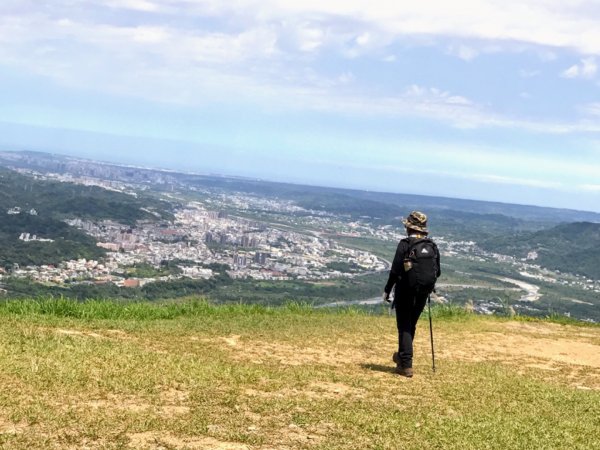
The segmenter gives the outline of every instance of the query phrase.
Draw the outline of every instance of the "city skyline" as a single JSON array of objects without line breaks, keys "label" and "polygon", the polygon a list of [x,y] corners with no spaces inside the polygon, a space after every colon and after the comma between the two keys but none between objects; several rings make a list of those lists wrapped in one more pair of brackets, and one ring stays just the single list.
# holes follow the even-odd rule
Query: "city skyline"
[{"label": "city skyline", "polygon": [[235,7],[210,0],[89,0],[73,3],[60,0],[41,9],[36,1],[6,1],[0,7],[0,92],[4,98],[0,111],[1,149],[41,150],[119,163],[308,184],[600,211],[600,79],[597,60],[600,54],[599,8],[587,0],[568,6],[558,2],[522,2],[462,1],[448,5],[437,1],[422,5],[389,2],[239,1]]}]

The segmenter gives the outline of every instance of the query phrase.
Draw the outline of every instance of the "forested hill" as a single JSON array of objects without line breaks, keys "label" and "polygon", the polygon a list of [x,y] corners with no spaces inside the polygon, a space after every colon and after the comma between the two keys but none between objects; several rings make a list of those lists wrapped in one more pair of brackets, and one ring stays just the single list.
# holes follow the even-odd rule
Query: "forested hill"
[{"label": "forested hill", "polygon": [[170,218],[170,205],[150,198],[141,198],[118,192],[106,190],[95,186],[85,186],[69,183],[40,180],[0,167],[0,211],[15,207],[19,207],[23,210],[35,209],[41,216],[68,217],[76,217],[94,219],[110,219],[129,224],[135,224],[136,220],[153,219],[157,217],[147,210],[152,210],[165,218]]},{"label": "forested hill", "polygon": [[574,273],[596,279],[600,279],[600,224],[587,222],[577,222],[559,225],[555,227],[531,233],[525,233],[485,240],[481,243],[482,247],[488,250],[500,253],[513,255],[519,257],[525,257],[531,252],[536,252],[538,258],[534,261],[544,267],[570,273]]},{"label": "forested hill", "polygon": [[[153,208],[156,213],[166,218],[170,217],[168,206],[156,201],[150,201],[122,193],[110,191],[97,187],[38,180],[0,167],[0,258],[0,267],[10,267],[15,263],[22,265],[56,264],[63,260],[83,258],[99,258],[103,253],[92,238],[64,223],[65,218],[80,218],[97,220],[110,219],[126,224],[133,225],[137,220],[146,219],[156,220],[157,216],[148,212],[148,207]],[[28,233],[42,239],[53,240],[25,242],[19,239],[21,233]]]}]

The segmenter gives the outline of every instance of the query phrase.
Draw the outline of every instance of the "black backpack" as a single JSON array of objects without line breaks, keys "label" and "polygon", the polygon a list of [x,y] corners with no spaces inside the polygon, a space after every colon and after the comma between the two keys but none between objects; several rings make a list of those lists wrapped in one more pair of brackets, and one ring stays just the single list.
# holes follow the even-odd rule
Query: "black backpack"
[{"label": "black backpack", "polygon": [[409,239],[409,245],[404,262],[404,271],[408,286],[411,290],[422,293],[431,293],[434,289],[438,274],[437,258],[438,254],[437,246],[428,237],[415,240]]}]

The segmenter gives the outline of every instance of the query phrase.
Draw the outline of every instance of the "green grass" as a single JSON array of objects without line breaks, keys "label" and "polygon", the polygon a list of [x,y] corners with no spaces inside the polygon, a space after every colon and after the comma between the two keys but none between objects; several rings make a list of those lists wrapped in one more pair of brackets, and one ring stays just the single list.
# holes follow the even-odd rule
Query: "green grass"
[{"label": "green grass", "polygon": [[[290,301],[279,307],[274,307],[257,304],[234,303],[219,305],[212,304],[204,298],[190,298],[173,301],[155,302],[132,301],[94,300],[80,302],[65,298],[42,298],[27,300],[18,299],[0,302],[0,315],[7,316],[24,316],[28,317],[45,316],[60,318],[71,318],[87,320],[115,320],[138,321],[171,320],[183,317],[188,319],[199,317],[205,318],[210,316],[229,317],[233,314],[246,315],[286,315],[290,313],[306,315],[315,315],[320,313],[309,303]],[[340,315],[349,314],[367,314],[360,308],[341,308],[334,313]]]},{"label": "green grass", "polygon": [[[360,309],[316,310],[305,304],[292,303],[280,308],[240,305],[214,306],[200,299],[159,304],[95,301],[83,303],[55,300],[0,302],[0,448],[22,449],[105,448],[222,448],[228,442],[232,448],[398,449],[599,448],[600,370],[591,363],[567,364],[519,353],[505,354],[494,351],[511,327],[520,327],[528,342],[550,345],[565,340],[600,347],[600,328],[513,321],[469,315],[455,306],[434,307],[433,314],[438,371],[431,373],[427,316],[420,322],[416,340],[415,377],[409,380],[393,375],[390,356],[397,342],[394,317],[366,313]],[[532,364],[552,364],[551,371],[528,366]]]}]

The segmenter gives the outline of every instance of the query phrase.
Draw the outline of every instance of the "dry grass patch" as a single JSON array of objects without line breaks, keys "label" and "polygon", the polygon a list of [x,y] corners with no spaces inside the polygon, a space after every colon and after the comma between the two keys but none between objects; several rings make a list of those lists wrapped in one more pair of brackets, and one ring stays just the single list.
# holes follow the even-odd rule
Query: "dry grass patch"
[{"label": "dry grass patch", "polygon": [[9,420],[0,417],[0,435],[12,435],[19,434],[25,432],[28,426],[26,423],[15,423]]},{"label": "dry grass patch", "polygon": [[399,378],[392,373],[391,355],[396,345],[395,323],[391,317],[291,311],[215,310],[206,315],[165,320],[102,320],[10,315],[0,325],[0,448],[21,449],[237,449],[258,450],[281,449],[398,449],[398,435],[405,436],[406,448],[422,449],[507,448],[600,448],[598,428],[598,343],[600,328],[509,322],[481,318],[434,322],[439,372],[432,374],[427,321],[420,323],[416,341],[415,378]]},{"label": "dry grass patch", "polygon": [[128,435],[129,441],[129,447],[135,449],[160,450],[178,449],[185,450],[250,450],[247,445],[236,443],[225,442],[209,437],[182,437],[174,436],[169,433],[145,432],[143,433],[136,433]]},{"label": "dry grass patch", "polygon": [[507,366],[517,368],[518,374],[533,373],[538,377],[560,381],[581,389],[600,389],[600,333],[598,328],[585,328],[569,325],[547,323],[497,322],[487,322],[485,330],[468,330],[440,335],[440,357],[475,362],[493,362]]}]

